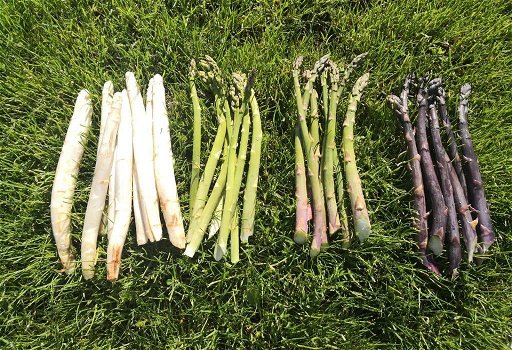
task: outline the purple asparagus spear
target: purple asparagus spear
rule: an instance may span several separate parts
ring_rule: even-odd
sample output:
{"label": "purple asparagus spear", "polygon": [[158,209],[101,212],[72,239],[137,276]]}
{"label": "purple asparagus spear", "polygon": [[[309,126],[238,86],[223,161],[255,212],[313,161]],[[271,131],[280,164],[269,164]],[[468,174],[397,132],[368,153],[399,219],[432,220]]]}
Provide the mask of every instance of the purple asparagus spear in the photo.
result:
{"label": "purple asparagus spear", "polygon": [[478,230],[479,240],[481,244],[479,247],[479,253],[486,253],[495,240],[490,214],[483,186],[479,164],[473,146],[469,131],[467,118],[468,110],[468,99],[471,92],[471,86],[465,83],[461,88],[459,106],[459,128],[462,140],[464,165],[466,174],[469,198],[472,206],[477,210],[478,222]]}
{"label": "purple asparagus spear", "polygon": [[420,156],[418,153],[408,109],[408,99],[411,76],[408,76],[404,82],[403,89],[400,97],[393,95],[388,96],[388,100],[394,108],[401,123],[404,135],[407,145],[407,149],[409,161],[409,169],[411,173],[414,189],[414,198],[415,208],[417,212],[417,217],[415,222],[418,232],[417,236],[418,246],[423,265],[433,272],[439,275],[439,270],[427,254],[428,233],[427,220],[427,214],[424,189],[420,161]]}

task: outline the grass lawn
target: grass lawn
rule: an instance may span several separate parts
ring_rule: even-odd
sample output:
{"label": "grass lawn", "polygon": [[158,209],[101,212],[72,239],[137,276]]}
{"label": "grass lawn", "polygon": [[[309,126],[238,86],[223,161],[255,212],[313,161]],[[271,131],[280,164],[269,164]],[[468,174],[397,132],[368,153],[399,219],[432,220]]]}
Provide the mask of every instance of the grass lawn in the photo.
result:
{"label": "grass lawn", "polygon": [[[199,348],[416,349],[506,349],[512,338],[512,8],[507,0],[409,1],[326,1],[311,5],[304,1],[223,1],[223,6],[191,1],[146,1],[143,6],[129,0],[117,1],[108,6],[99,1],[0,1],[0,349],[97,348]],[[146,84],[154,73],[162,73],[169,96],[179,190],[186,213],[192,143],[192,110],[187,80],[189,59],[211,54],[225,71],[256,69],[256,90],[262,114],[264,137],[255,235],[241,253],[241,262],[234,266],[212,260],[213,242],[204,243],[196,259],[184,257],[166,241],[137,248],[133,228],[126,245],[120,280],[113,285],[105,280],[106,238],[101,238],[97,276],[86,283],[78,273],[68,276],[57,273],[58,261],[50,224],[49,203],[54,173],[77,92],[84,87],[92,93],[94,102],[93,132],[88,144],[76,190],[73,219],[73,239],[78,243],[92,176],[99,123],[100,95],[103,82],[111,78],[120,90],[126,70],[133,70],[140,82]],[[396,118],[385,103],[386,93],[399,93],[403,77],[410,71],[444,76],[451,114],[455,113],[458,88],[467,81],[473,85],[470,126],[482,171],[497,236],[491,258],[479,268],[463,263],[461,276],[454,281],[433,276],[422,267],[415,251],[411,183],[406,167],[405,144]],[[371,71],[371,81],[363,98],[356,122],[358,164],[374,230],[367,242],[343,251],[339,240],[312,262],[307,249],[293,243],[294,216],[293,129],[296,114],[291,73],[293,58],[302,53],[308,66],[326,52],[339,64],[366,50],[370,53],[357,72]],[[204,114],[204,144],[211,145],[215,131],[212,114]]]}

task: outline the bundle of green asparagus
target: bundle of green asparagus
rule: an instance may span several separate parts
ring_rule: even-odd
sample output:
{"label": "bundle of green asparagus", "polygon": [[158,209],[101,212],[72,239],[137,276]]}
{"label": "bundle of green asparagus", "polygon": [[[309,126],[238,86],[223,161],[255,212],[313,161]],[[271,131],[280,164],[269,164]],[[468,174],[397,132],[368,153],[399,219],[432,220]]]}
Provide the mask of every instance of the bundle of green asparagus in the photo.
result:
{"label": "bundle of green asparagus", "polygon": [[[214,256],[219,261],[227,252],[228,237],[230,241],[230,258],[232,263],[239,262],[239,241],[246,242],[254,231],[255,210],[261,151],[262,134],[260,114],[253,86],[253,76],[246,77],[244,73],[234,73],[227,80],[212,57],[207,56],[198,63],[198,67],[193,59],[190,68],[189,82],[194,115],[192,168],[190,188],[190,222],[187,234],[187,245],[184,254],[192,258],[200,246],[206,231],[209,239],[217,233]],[[214,108],[218,123],[216,135],[202,173],[200,173],[201,151],[201,107],[196,86],[197,77],[213,95]],[[242,207],[239,200],[246,164],[251,122],[252,122],[252,133],[250,155],[245,184],[245,188]]]}
{"label": "bundle of green asparagus", "polygon": [[[442,254],[446,241],[448,245],[449,259],[448,274],[453,278],[457,276],[462,258],[459,231],[460,222],[469,262],[473,261],[475,249],[482,254],[486,253],[495,239],[477,158],[475,154],[468,128],[468,98],[471,92],[471,87],[468,83],[461,87],[458,111],[459,115],[459,132],[461,140],[463,157],[459,157],[456,137],[451,125],[446,103],[446,95],[440,77],[429,81],[420,78],[416,96],[417,108],[416,131],[413,130],[409,112],[409,100],[410,87],[414,82],[414,78],[411,74],[405,80],[400,97],[393,95],[388,96],[388,100],[394,108],[401,122],[407,145],[409,162],[414,188],[415,206],[417,213],[416,225],[418,230],[417,239],[421,258],[424,265],[436,274],[440,273],[431,254],[438,256]],[[442,140],[438,114],[440,115],[445,129],[448,146],[448,153],[444,148]]]}
{"label": "bundle of green asparagus", "polygon": [[[126,72],[126,90],[114,93],[113,82],[107,81],[103,87],[100,130],[94,174],[84,220],[81,247],[82,272],[85,279],[92,279],[97,259],[98,234],[102,232],[108,236],[107,261],[107,279],[113,281],[118,278],[123,247],[130,225],[133,207],[138,245],[160,240],[162,236],[162,225],[160,219],[160,208],[163,214],[170,240],[177,248],[185,248],[185,234],[174,173],[172,151],[163,80],[158,74],[151,79],[148,86],[145,105],[133,73]],[[51,221],[59,255],[64,271],[69,272],[73,271],[75,264],[72,248],[70,230],[70,218],[74,188],[92,119],[92,104],[88,91],[82,90],[78,96],[59,160],[52,190],[51,207]]]}
{"label": "bundle of green asparagus", "polygon": [[[355,57],[345,68],[342,77],[336,64],[326,55],[316,62],[312,70],[305,70],[302,74],[306,82],[302,89],[300,81],[300,68],[302,64],[302,57],[297,58],[292,69],[298,116],[295,132],[295,152],[296,200],[296,222],[294,239],[297,244],[304,244],[308,238],[309,220],[313,220],[313,236],[310,252],[311,257],[317,256],[321,250],[326,249],[328,245],[327,229],[330,236],[341,230],[343,246],[348,248],[351,238],[344,202],[344,191],[343,168],[345,173],[346,183],[353,216],[355,234],[361,242],[370,235],[370,223],[356,163],[354,148],[354,127],[357,104],[368,82],[369,74],[364,74],[356,81],[348,100],[348,106],[343,127],[343,139],[342,148],[344,161],[340,163],[336,137],[337,124],[336,119],[338,102],[344,94],[344,90],[352,72],[366,55],[365,53]],[[319,91],[321,95],[317,92],[318,77],[320,77]],[[323,123],[320,122],[320,115],[323,115]]]}

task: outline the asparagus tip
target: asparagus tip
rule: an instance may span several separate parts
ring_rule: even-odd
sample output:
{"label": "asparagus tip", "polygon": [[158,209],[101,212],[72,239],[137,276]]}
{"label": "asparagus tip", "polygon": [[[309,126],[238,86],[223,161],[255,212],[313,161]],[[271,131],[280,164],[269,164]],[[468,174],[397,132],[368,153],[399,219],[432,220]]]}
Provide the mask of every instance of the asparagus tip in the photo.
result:
{"label": "asparagus tip", "polygon": [[[354,69],[358,67],[359,62],[363,60],[368,54],[368,52],[365,52],[358,55],[356,55],[348,65],[346,68],[346,69],[349,73],[348,74]],[[348,75],[346,77],[348,80]]]}
{"label": "asparagus tip", "polygon": [[428,83],[428,92],[434,95],[438,93],[438,89],[442,86],[442,80],[440,77],[432,79]]}
{"label": "asparagus tip", "polygon": [[295,61],[293,65],[293,69],[295,70],[299,70],[299,69],[303,62],[303,56],[298,56]]}
{"label": "asparagus tip", "polygon": [[395,112],[400,113],[401,113],[402,106],[402,102],[400,98],[398,96],[394,95],[389,95],[388,94],[387,99],[388,102],[395,111]]}
{"label": "asparagus tip", "polygon": [[367,56],[369,52],[364,52],[360,54],[355,57],[354,58],[352,62],[355,64],[356,64],[362,60]]}
{"label": "asparagus tip", "polygon": [[247,76],[243,73],[239,72],[233,72],[232,75],[234,85],[239,92],[243,92],[248,82]]}
{"label": "asparagus tip", "polygon": [[426,94],[426,92],[424,88],[420,87],[417,94],[417,104],[418,106],[422,106],[426,105],[427,101]]}
{"label": "asparagus tip", "polygon": [[130,71],[127,71],[125,74],[125,78],[126,80],[131,79],[135,79],[134,73]]}
{"label": "asparagus tip", "polygon": [[104,83],[103,90],[112,90],[113,88],[113,82],[110,80],[109,80]]}
{"label": "asparagus tip", "polygon": [[410,85],[412,84],[415,79],[415,74],[413,73],[409,73],[406,77],[404,81],[403,88],[408,90]]}
{"label": "asparagus tip", "polygon": [[328,65],[330,61],[329,58],[330,58],[330,54],[327,54],[323,56],[315,63],[313,70],[316,72],[321,73]]}
{"label": "asparagus tip", "polygon": [[471,86],[468,82],[461,87],[460,93],[461,95],[461,99],[467,99],[471,93]]}
{"label": "asparagus tip", "polygon": [[163,77],[159,74],[158,73],[154,75],[153,78],[150,79],[150,81],[153,80],[153,83],[156,84],[161,84],[163,81]]}
{"label": "asparagus tip", "polygon": [[370,73],[368,72],[366,73],[360,77],[358,79],[355,84],[353,88],[352,95],[360,95],[367,85],[369,81],[369,79]]}
{"label": "asparagus tip", "polygon": [[339,75],[339,69],[334,61],[329,61],[329,70],[330,74],[331,82],[336,83],[338,83],[340,78]]}
{"label": "asparagus tip", "polygon": [[445,105],[446,103],[446,92],[443,87],[444,86],[439,86],[437,90],[437,94],[436,96],[437,100],[441,105]]}

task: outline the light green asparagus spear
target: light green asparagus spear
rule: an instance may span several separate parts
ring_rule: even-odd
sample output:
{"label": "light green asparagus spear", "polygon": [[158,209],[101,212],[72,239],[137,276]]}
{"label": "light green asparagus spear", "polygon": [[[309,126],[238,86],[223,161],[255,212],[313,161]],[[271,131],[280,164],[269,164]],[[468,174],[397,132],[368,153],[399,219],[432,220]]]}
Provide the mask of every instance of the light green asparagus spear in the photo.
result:
{"label": "light green asparagus spear", "polygon": [[194,223],[190,225],[188,239],[189,237],[189,242],[186,247],[184,254],[190,257],[193,257],[200,245],[216,208],[221,198],[225,188],[227,171],[228,169],[226,159],[221,166],[219,175],[210,194],[209,198],[200,215]]}
{"label": "light green asparagus spear", "polygon": [[189,79],[190,92],[193,108],[193,141],[192,164],[190,188],[189,207],[189,212],[193,214],[193,207],[200,179],[200,163],[201,141],[201,109],[195,83],[195,77],[197,73],[195,60],[191,60]]}
{"label": "light green asparagus spear", "polygon": [[338,95],[338,99],[340,99],[342,94],[343,94],[345,86],[349,79],[351,74],[355,68],[357,68],[358,65],[360,61],[361,61],[367,56],[368,52],[365,52],[354,57],[350,63],[346,66],[344,70],[344,74],[339,84]]}
{"label": "light green asparagus spear", "polygon": [[[246,162],[250,128],[251,120],[250,115],[249,102],[251,94],[251,88],[253,83],[251,77],[250,77],[248,82],[245,75],[235,73],[234,77],[238,91],[242,94],[242,99],[241,112],[243,115],[243,120],[242,127],[240,132],[241,134],[235,173],[235,188],[237,188],[237,196],[239,194],[242,182],[244,169]],[[242,234],[241,239],[242,243],[246,243],[247,240]]]}
{"label": "light green asparagus spear", "polygon": [[242,242],[246,242],[249,236],[253,236],[254,229],[256,198],[259,174],[262,138],[262,131],[260,114],[258,104],[254,92],[251,88],[249,101],[252,114],[252,119],[253,127],[251,145],[249,166],[248,170],[246,186],[244,194],[243,211],[242,210],[241,224],[242,228],[241,233],[241,238]]}
{"label": "light green asparagus spear", "polygon": [[232,220],[231,227],[230,240],[231,238],[230,247],[230,255],[231,263],[235,264],[236,263],[240,260],[239,255],[239,239],[240,241],[239,234],[239,210],[238,206],[236,206]]}
{"label": "light green asparagus spear", "polygon": [[[199,219],[208,198],[208,194],[218,162],[222,154],[222,149],[226,132],[226,121],[222,113],[218,117],[219,123],[217,133],[208,159],[203,174],[199,183],[195,201],[189,227],[189,234],[191,234],[190,229],[194,224],[194,221]],[[189,242],[193,237],[187,237]]]}
{"label": "light green asparagus spear", "polygon": [[344,123],[343,138],[343,146],[345,166],[345,171],[347,182],[347,190],[350,198],[356,235],[362,242],[370,235],[371,227],[365,201],[360,178],[357,170],[355,153],[354,148],[354,134],[353,129],[354,127],[357,104],[361,97],[362,93],[368,82],[369,77],[369,73],[366,73],[357,80],[352,90]]}
{"label": "light green asparagus spear", "polygon": [[238,96],[234,96],[234,106],[233,110],[234,114],[232,133],[229,139],[228,164],[227,183],[226,181],[225,199],[220,228],[217,241],[214,252],[214,259],[219,260],[223,257],[227,250],[227,243],[229,235],[239,190],[235,185],[235,176],[237,160],[237,154],[238,136],[241,124],[241,113],[238,105],[239,101]]}
{"label": "light green asparagus spear", "polygon": [[296,190],[295,194],[296,198],[296,220],[294,237],[294,241],[299,244],[304,244],[307,239],[308,233],[308,200],[306,176],[306,171],[303,151],[300,138],[300,127],[297,123],[295,130],[294,142],[295,144],[295,168]]}
{"label": "light green asparagus spear", "polygon": [[312,89],[310,101],[311,107],[311,133],[314,149],[316,159],[317,157],[317,162],[321,161],[320,160],[321,149],[320,144],[319,120],[318,105],[317,98],[318,100],[318,94],[315,89]]}
{"label": "light green asparagus spear", "polygon": [[337,196],[338,202],[338,206],[340,221],[340,225],[342,240],[342,248],[350,248],[350,234],[348,222],[348,218],[345,206],[344,199],[344,189],[343,172],[343,168],[342,164],[339,160],[339,155],[337,146],[334,151],[334,166],[336,177]]}
{"label": "light green asparagus spear", "polygon": [[[312,138],[307,127],[306,116],[299,80],[299,69],[302,62],[302,57],[299,57],[295,62],[292,72],[294,80],[294,84],[298,113],[298,120],[301,132],[301,141],[307,159],[308,173],[311,185],[314,217],[314,227],[313,240],[309,254],[313,257],[318,255],[321,249],[323,241],[327,241],[326,228],[326,213],[319,176],[319,166],[314,153]],[[309,95],[311,93],[306,91],[305,94]]]}
{"label": "light green asparagus spear", "polygon": [[329,234],[332,235],[340,229],[340,221],[338,213],[338,208],[336,199],[334,179],[334,158],[336,146],[335,138],[336,122],[336,115],[338,99],[338,91],[339,71],[334,62],[330,62],[330,66],[331,90],[330,97],[329,116],[327,122],[327,127],[325,135],[325,145],[324,154],[325,158],[322,177],[326,202],[328,216],[329,230]]}

